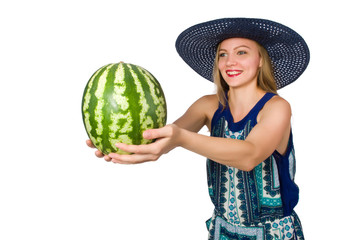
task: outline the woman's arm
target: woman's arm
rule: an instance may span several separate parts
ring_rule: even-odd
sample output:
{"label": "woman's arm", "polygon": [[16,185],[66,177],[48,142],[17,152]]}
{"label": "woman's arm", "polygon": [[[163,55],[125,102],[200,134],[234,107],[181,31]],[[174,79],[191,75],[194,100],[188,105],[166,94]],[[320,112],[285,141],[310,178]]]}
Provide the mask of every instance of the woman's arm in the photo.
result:
{"label": "woman's arm", "polygon": [[[164,128],[149,130],[144,133],[144,138],[155,139],[159,139],[155,143],[147,145],[141,145],[137,146],[133,145],[118,144],[117,146],[123,150],[134,153],[133,155],[127,155],[109,154],[113,162],[130,164],[156,160],[163,154],[178,146],[182,147],[225,165],[232,166],[245,171],[250,171],[274,152],[278,147],[290,129],[290,122],[291,112],[290,105],[283,99],[279,97],[275,97],[267,103],[260,113],[258,123],[249,134],[245,141],[205,136],[180,127],[175,124],[165,126]],[[182,118],[180,123],[183,123]]]}
{"label": "woman's arm", "polygon": [[290,130],[291,109],[289,103],[280,97],[276,97],[267,104],[262,111],[257,125],[252,130],[244,141],[239,140],[205,136],[185,131],[181,129],[180,132],[181,137],[180,146],[220,163],[226,165],[234,167],[246,171],[250,171],[272,154],[276,149],[280,148],[280,145],[283,141],[283,149],[285,150],[287,143],[282,139],[289,138]]}
{"label": "woman's arm", "polygon": [[193,132],[199,132],[202,127],[206,125],[210,131],[211,124],[211,120],[214,114],[218,107],[219,102],[216,95],[207,95],[202,97],[192,104],[184,114],[178,119],[173,123],[183,129]]}

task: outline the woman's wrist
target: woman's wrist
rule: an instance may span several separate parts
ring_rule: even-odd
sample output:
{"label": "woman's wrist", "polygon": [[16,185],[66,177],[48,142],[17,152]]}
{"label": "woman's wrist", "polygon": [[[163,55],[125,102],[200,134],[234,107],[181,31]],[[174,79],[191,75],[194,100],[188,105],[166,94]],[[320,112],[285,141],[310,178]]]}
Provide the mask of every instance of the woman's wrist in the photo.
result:
{"label": "woman's wrist", "polygon": [[176,143],[177,147],[184,147],[185,139],[188,139],[184,136],[187,135],[187,130],[179,127],[176,125],[175,125],[177,130],[175,131],[176,139]]}

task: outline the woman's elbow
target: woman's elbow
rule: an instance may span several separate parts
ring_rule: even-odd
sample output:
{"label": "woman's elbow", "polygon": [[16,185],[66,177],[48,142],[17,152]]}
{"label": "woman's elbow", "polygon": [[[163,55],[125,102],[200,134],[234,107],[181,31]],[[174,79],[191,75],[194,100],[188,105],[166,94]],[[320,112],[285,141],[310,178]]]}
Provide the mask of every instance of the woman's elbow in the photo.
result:
{"label": "woman's elbow", "polygon": [[246,172],[250,172],[251,171],[262,162],[261,157],[257,152],[258,151],[252,151],[246,156],[242,159],[241,158],[240,163],[242,163],[240,170],[242,170]]}
{"label": "woman's elbow", "polygon": [[247,161],[242,165],[244,166],[241,166],[240,170],[247,172],[249,172],[253,170],[257,165],[256,165],[250,160],[251,161]]}
{"label": "woman's elbow", "polygon": [[257,165],[256,165],[254,160],[252,158],[246,157],[242,157],[244,158],[239,159],[236,161],[237,163],[235,167],[242,171],[249,172],[253,170]]}

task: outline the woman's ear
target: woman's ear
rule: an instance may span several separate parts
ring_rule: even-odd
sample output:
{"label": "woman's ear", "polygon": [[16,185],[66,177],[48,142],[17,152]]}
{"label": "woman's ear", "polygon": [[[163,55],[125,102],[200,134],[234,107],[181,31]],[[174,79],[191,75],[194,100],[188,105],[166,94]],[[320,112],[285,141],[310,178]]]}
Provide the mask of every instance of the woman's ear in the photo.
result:
{"label": "woman's ear", "polygon": [[259,54],[260,58],[259,64],[259,68],[261,68],[263,65],[264,60],[263,62],[263,56],[262,58],[261,54]]}

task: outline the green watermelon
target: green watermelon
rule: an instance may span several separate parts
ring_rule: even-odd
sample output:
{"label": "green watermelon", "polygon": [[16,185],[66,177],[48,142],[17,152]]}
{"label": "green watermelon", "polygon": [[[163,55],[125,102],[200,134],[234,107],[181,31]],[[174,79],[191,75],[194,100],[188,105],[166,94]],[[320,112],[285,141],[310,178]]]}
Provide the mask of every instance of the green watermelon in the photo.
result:
{"label": "green watermelon", "polygon": [[114,146],[119,142],[136,145],[152,143],[152,140],[146,140],[141,136],[144,130],[163,127],[166,123],[167,113],[166,102],[164,94],[160,84],[152,74],[142,67],[135,65],[121,62],[116,64],[109,64],[102,67],[94,73],[88,82],[85,88],[82,101],[82,110],[83,122],[87,133],[93,144],[104,154],[108,154],[114,152],[121,154],[127,154]]}

